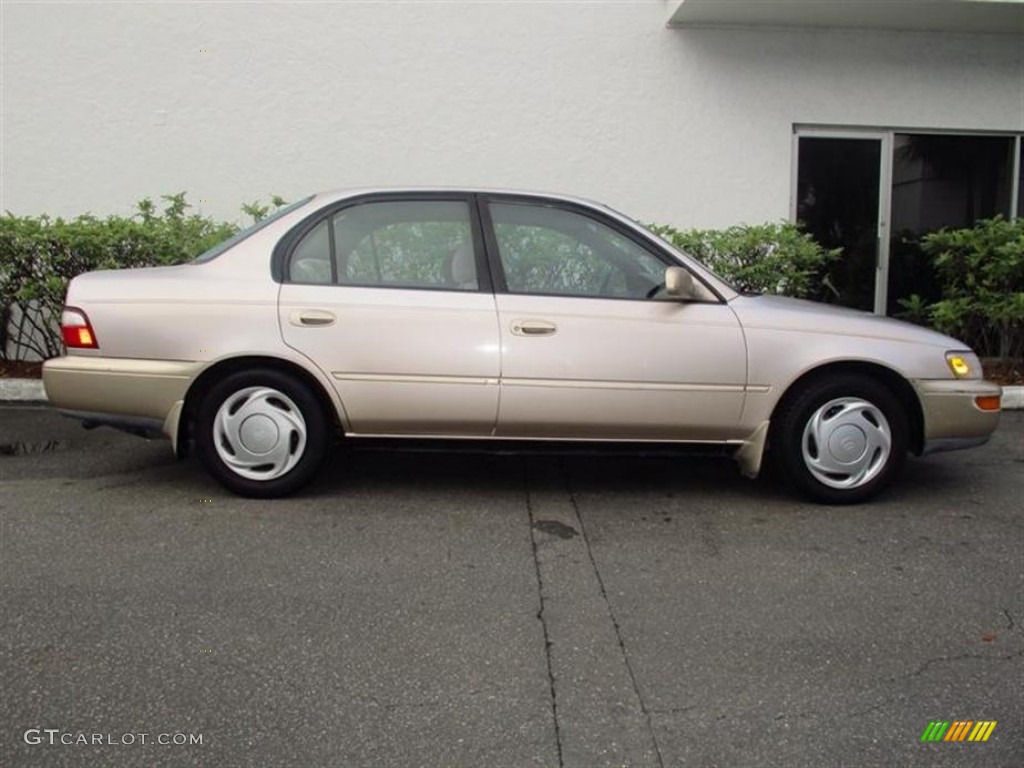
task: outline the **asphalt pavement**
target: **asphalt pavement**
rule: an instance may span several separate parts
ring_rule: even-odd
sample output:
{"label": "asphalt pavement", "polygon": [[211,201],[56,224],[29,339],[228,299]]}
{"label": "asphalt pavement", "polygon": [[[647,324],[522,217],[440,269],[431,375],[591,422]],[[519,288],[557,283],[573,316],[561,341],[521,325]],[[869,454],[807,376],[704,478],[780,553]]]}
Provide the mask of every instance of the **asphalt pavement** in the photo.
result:
{"label": "asphalt pavement", "polygon": [[[276,502],[239,499],[220,489],[193,460],[174,461],[167,443],[81,427],[44,407],[0,406],[0,766],[567,766],[1021,766],[1024,754],[1024,412],[1006,413],[993,442],[980,449],[911,460],[899,482],[883,498],[858,507],[830,508],[797,501],[772,481],[744,481],[729,460],[594,456],[539,457],[339,451],[308,492]],[[921,742],[930,721],[997,721],[987,742]]]}

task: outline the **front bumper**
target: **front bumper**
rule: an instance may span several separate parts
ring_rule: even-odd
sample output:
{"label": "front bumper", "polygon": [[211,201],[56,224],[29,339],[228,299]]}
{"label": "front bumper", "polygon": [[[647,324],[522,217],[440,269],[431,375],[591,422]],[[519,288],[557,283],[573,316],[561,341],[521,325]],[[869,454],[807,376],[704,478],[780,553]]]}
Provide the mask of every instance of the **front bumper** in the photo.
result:
{"label": "front bumper", "polygon": [[48,399],[54,407],[88,423],[118,425],[125,424],[147,425],[147,431],[153,431],[154,422],[161,425],[160,431],[172,438],[176,437],[177,421],[188,388],[202,368],[202,364],[193,362],[126,359],[84,356],[66,356],[45,361],[42,376]]}
{"label": "front bumper", "polygon": [[1001,386],[982,380],[925,380],[915,382],[922,406],[924,421],[924,433],[923,454],[972,447],[985,443],[998,426],[1001,410],[983,410],[975,403],[978,397],[1001,397]]}

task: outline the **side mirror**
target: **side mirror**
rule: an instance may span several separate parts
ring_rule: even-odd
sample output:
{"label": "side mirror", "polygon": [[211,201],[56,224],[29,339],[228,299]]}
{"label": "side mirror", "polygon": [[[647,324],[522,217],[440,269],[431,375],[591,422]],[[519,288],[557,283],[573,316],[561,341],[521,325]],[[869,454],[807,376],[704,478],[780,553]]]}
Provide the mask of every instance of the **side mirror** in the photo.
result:
{"label": "side mirror", "polygon": [[688,270],[677,266],[666,267],[664,282],[666,294],[677,298],[687,300],[696,300],[700,298],[694,278]]}

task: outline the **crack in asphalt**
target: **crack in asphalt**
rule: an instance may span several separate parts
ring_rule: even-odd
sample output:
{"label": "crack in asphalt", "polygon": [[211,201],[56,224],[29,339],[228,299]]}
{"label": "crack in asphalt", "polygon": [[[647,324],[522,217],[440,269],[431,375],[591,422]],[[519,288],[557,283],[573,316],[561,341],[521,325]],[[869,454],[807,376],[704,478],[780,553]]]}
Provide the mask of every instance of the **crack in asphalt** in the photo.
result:
{"label": "crack in asphalt", "polygon": [[687,705],[689,706],[664,708],[653,708],[649,710],[650,713],[656,715],[671,715],[684,714],[693,710],[696,709],[696,705]]}
{"label": "crack in asphalt", "polygon": [[879,703],[863,709],[855,711],[845,715],[846,718],[859,717],[878,711],[904,698],[900,696],[889,697]]}
{"label": "crack in asphalt", "polygon": [[619,622],[609,599],[605,584],[594,555],[588,531],[585,525],[570,478],[563,461],[559,461],[559,468],[564,480],[567,494],[578,523],[580,532],[589,560],[597,581],[601,597],[605,604],[633,690],[646,724],[659,768],[664,768],[664,761],[651,719],[651,712],[647,707],[639,686],[632,664],[625,645]]}
{"label": "crack in asphalt", "polygon": [[920,676],[930,667],[937,664],[948,663],[954,663],[967,660],[996,661],[1007,661],[1022,657],[1024,657],[1024,648],[1022,650],[1012,654],[996,656],[966,653],[953,656],[941,656],[928,659],[915,671],[899,678],[890,678],[890,681]]}
{"label": "crack in asphalt", "polygon": [[557,708],[556,683],[553,668],[551,649],[552,645],[545,614],[546,603],[544,591],[544,584],[537,549],[536,530],[537,520],[535,520],[533,506],[530,499],[529,470],[527,461],[523,459],[523,487],[529,526],[531,545],[537,583],[539,606],[537,617],[541,624],[543,635],[551,704],[551,710],[556,740],[558,763],[559,768],[564,768],[563,749],[561,731]]}

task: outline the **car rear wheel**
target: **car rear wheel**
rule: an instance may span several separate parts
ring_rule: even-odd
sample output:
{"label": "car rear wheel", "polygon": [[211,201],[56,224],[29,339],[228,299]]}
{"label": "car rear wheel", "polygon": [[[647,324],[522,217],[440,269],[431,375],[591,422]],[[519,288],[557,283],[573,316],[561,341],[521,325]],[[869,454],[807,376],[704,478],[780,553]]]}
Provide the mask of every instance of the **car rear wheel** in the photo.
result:
{"label": "car rear wheel", "polygon": [[220,483],[236,493],[246,496],[268,498],[286,495],[305,485],[315,476],[327,454],[329,421],[320,402],[307,386],[288,374],[270,368],[232,373],[216,383],[206,394],[199,406],[196,436],[197,449],[205,466]]}
{"label": "car rear wheel", "polygon": [[899,471],[905,461],[908,443],[908,422],[898,397],[882,383],[867,376],[856,374],[842,374],[827,378],[820,378],[804,384],[788,398],[774,418],[769,449],[786,480],[799,492],[816,501],[829,504],[847,504],[861,502],[881,491]]}

